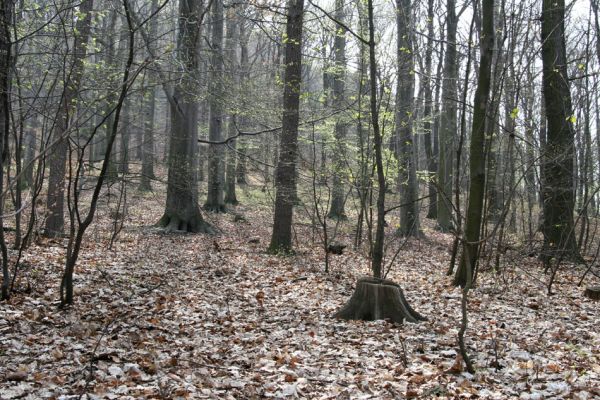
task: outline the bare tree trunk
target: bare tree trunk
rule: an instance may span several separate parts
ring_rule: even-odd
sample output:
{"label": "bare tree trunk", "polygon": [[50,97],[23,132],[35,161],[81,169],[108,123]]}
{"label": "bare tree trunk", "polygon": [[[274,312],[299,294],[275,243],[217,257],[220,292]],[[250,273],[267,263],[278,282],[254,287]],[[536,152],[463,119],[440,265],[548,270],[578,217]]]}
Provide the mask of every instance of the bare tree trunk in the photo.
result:
{"label": "bare tree trunk", "polygon": [[386,182],[383,161],[383,148],[382,137],[379,122],[379,113],[377,101],[377,74],[376,51],[373,0],[368,0],[367,4],[368,12],[368,22],[369,38],[368,42],[369,50],[370,100],[371,120],[373,128],[375,159],[378,187],[378,191],[376,203],[377,215],[376,224],[375,239],[373,243],[371,265],[372,273],[375,278],[382,278],[382,272],[384,251],[385,221],[385,204]]}
{"label": "bare tree trunk", "polygon": [[396,6],[397,38],[397,58],[398,72],[396,98],[396,132],[399,167],[398,175],[400,191],[400,226],[397,233],[403,236],[418,236],[420,232],[418,193],[418,182],[416,176],[416,155],[415,142],[413,138],[414,92],[414,69],[411,12],[411,0],[397,0]]}
{"label": "bare tree trunk", "polygon": [[84,59],[86,55],[86,47],[91,29],[91,12],[93,8],[93,0],[86,0],[81,3],[80,10],[82,17],[76,23],[76,34],[74,39],[71,65],[65,65],[66,78],[60,104],[57,112],[55,124],[52,135],[54,145],[49,154],[49,169],[47,204],[48,214],[45,225],[45,231],[48,236],[62,235],[64,231],[64,198],[66,166],[68,147],[68,136],[72,121],[76,115],[75,100],[78,94],[84,67]]}
{"label": "bare tree trunk", "polygon": [[[10,126],[10,67],[12,64],[12,54],[11,35],[14,5],[12,0],[5,0],[0,3],[0,193],[4,192],[4,165],[8,152],[8,142]],[[9,298],[10,276],[8,261],[8,255],[3,226],[4,222],[2,217],[4,206],[4,198],[0,195],[0,247],[2,267],[2,282],[0,294],[0,299],[5,300]]]}
{"label": "bare tree trunk", "polygon": [[293,206],[296,195],[296,164],[298,148],[298,135],[302,55],[302,33],[304,0],[288,0],[285,52],[285,68],[282,127],[280,146],[282,150],[279,155],[276,177],[276,192],[274,222],[269,252],[275,253],[292,251],[292,230]]}
{"label": "bare tree trunk", "polygon": [[[228,74],[231,85],[229,93],[234,93],[229,96],[232,103],[228,117],[228,133],[229,137],[234,137],[237,133],[237,103],[235,100],[240,98],[240,80],[238,68],[238,60],[236,48],[239,41],[239,23],[236,8],[232,6],[228,9],[227,18],[227,26],[225,48],[225,57],[228,67]],[[226,168],[225,193],[225,203],[230,204],[238,204],[236,193],[236,165],[237,157],[236,146],[237,140],[233,139],[228,144],[228,148]]]}
{"label": "bare tree trunk", "polygon": [[433,219],[437,218],[437,192],[434,179],[436,170],[435,158],[433,152],[433,142],[432,140],[434,135],[432,122],[434,118],[433,112],[433,97],[431,81],[431,75],[433,71],[432,65],[434,40],[434,0],[428,0],[427,24],[428,28],[428,34],[425,57],[425,68],[423,80],[424,98],[423,126],[424,138],[424,148],[427,162],[428,178],[428,209],[427,218]]}
{"label": "bare tree trunk", "polygon": [[568,79],[564,24],[565,8],[565,0],[544,0],[542,7],[542,51],[544,94],[547,122],[547,140],[544,148],[543,169],[544,183],[542,189],[544,217],[542,227],[544,235],[544,256],[576,259],[580,258],[575,238],[573,214],[575,202],[575,194],[573,188],[574,142],[575,136],[573,126],[574,122]]}
{"label": "bare tree trunk", "polygon": [[171,128],[171,138],[169,144],[167,198],[165,212],[158,225],[164,227],[169,231],[177,230],[191,232],[212,232],[211,226],[204,222],[198,206],[198,191],[194,159],[197,155],[194,149],[193,142],[197,142],[197,129],[198,107],[196,97],[196,85],[192,75],[197,73],[198,63],[197,43],[199,39],[201,7],[199,2],[189,2],[181,1],[179,9],[179,29],[177,57],[183,68],[181,77],[176,86],[170,102]]}
{"label": "bare tree trunk", "polygon": [[123,105],[122,113],[121,117],[123,121],[120,131],[121,145],[121,152],[120,156],[118,172],[121,174],[127,174],[129,171],[129,153],[131,134],[131,118],[130,103],[127,98]]}
{"label": "bare tree trunk", "polygon": [[[212,55],[211,57],[209,89],[210,120],[209,121],[209,140],[212,142],[219,142],[223,140],[223,119],[225,115],[223,109],[224,82],[223,65],[223,35],[224,27],[223,0],[213,0],[211,13],[212,17],[211,51]],[[225,207],[224,200],[225,156],[224,145],[220,144],[210,144],[208,158],[208,189],[206,202],[204,206],[206,210],[217,212],[225,212]]]}
{"label": "bare tree trunk", "polygon": [[129,7],[128,0],[122,0],[126,19],[128,36],[128,54],[113,118],[111,118],[111,132],[107,139],[107,145],[98,179],[94,188],[90,202],[85,213],[79,208],[81,205],[77,181],[80,176],[79,172],[83,167],[85,152],[85,148],[78,148],[70,154],[77,153],[77,171],[69,182],[70,208],[70,235],[67,247],[65,267],[61,282],[60,289],[61,306],[73,304],[73,275],[83,241],[84,234],[94,218],[101,189],[107,175],[111,154],[117,133],[121,110],[128,91],[130,72],[134,57],[134,30]]}
{"label": "bare tree trunk", "polygon": [[24,146],[23,176],[21,180],[23,187],[31,187],[33,184],[34,160],[35,156],[36,142],[37,129],[39,128],[39,122],[37,116],[32,116],[31,123],[25,134],[24,142]]}
{"label": "bare tree trunk", "polygon": [[439,134],[439,150],[437,184],[438,188],[437,219],[439,230],[448,231],[452,228],[452,178],[454,145],[455,133],[457,129],[457,109],[456,105],[458,72],[457,65],[456,31],[457,31],[456,0],[447,0],[447,43],[444,62],[442,97],[442,111]]}
{"label": "bare tree trunk", "polygon": [[[240,84],[242,92],[242,106],[245,110],[248,106],[246,89],[250,83],[250,66],[248,52],[248,32],[245,21],[241,21],[240,26],[239,38],[240,44]],[[247,156],[246,158],[247,147],[242,139],[239,145],[238,162],[236,172],[236,179],[238,184],[246,184],[247,166]],[[247,128],[248,117],[245,115],[241,115],[239,123],[240,127],[242,130]]]}
{"label": "bare tree trunk", "polygon": [[[156,95],[155,80],[155,74],[151,71],[147,71],[147,85],[143,89],[143,110],[144,116],[142,142],[142,163],[140,185],[140,190],[145,191],[149,191],[152,189],[151,180],[155,178],[154,173],[154,127]],[[151,40],[156,37],[157,32],[158,18],[152,18],[150,22],[149,32],[149,36]],[[151,12],[154,13],[158,8],[158,0],[152,0],[151,7]],[[150,42],[148,45],[154,47]]]}
{"label": "bare tree trunk", "polygon": [[455,277],[455,284],[467,287],[471,285],[471,280],[477,263],[481,224],[483,213],[483,204],[485,192],[486,165],[485,154],[485,139],[486,117],[489,110],[489,99],[491,86],[492,62],[494,47],[494,0],[482,0],[482,17],[481,51],[479,67],[478,82],[474,100],[474,109],[470,147],[470,156],[469,169],[470,177],[469,194],[465,226],[465,239],[461,261]]}
{"label": "bare tree trunk", "polygon": [[[347,134],[347,126],[345,114],[342,110],[346,107],[345,92],[346,64],[346,36],[345,28],[338,25],[336,29],[336,34],[334,38],[334,59],[333,88],[332,93],[333,97],[332,102],[335,111],[339,113],[335,123],[334,133],[335,139],[335,150],[332,155],[333,169],[331,204],[328,217],[342,220],[347,218],[345,212],[345,205],[346,197],[343,183],[343,179],[345,167],[345,142]],[[346,18],[345,5],[343,0],[335,0],[335,18],[343,24]]]}

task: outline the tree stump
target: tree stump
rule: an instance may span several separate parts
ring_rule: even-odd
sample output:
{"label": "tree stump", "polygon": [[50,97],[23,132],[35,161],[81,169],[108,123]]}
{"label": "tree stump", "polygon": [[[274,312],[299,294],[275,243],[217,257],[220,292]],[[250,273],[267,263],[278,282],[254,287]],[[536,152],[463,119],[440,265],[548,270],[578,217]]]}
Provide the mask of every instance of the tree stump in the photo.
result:
{"label": "tree stump", "polygon": [[600,286],[593,286],[591,287],[587,287],[584,293],[585,296],[593,300],[600,300]]}
{"label": "tree stump", "polygon": [[348,320],[356,320],[371,321],[384,319],[401,324],[404,320],[415,323],[426,319],[412,308],[406,300],[401,287],[397,284],[389,280],[370,277],[359,278],[355,290],[352,296],[342,309],[340,309],[333,317]]}

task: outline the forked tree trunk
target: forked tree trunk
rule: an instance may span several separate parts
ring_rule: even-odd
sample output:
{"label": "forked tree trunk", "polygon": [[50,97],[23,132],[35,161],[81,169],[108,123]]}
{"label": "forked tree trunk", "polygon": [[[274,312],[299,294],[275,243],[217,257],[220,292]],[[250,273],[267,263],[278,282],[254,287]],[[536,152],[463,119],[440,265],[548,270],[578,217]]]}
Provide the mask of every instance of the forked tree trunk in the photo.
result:
{"label": "forked tree trunk", "polygon": [[357,320],[370,321],[386,319],[392,322],[401,323],[404,321],[415,323],[419,321],[425,321],[426,318],[413,309],[406,300],[403,291],[399,285],[389,280],[370,277],[364,277],[359,279],[354,293],[344,307],[334,314],[334,317],[347,320]]}

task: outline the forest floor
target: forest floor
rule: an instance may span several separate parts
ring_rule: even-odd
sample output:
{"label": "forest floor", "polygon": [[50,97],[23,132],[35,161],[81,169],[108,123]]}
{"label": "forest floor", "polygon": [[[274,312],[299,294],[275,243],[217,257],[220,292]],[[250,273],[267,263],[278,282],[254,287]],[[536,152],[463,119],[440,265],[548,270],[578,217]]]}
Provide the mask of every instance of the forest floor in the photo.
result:
{"label": "forest floor", "polygon": [[[57,309],[58,291],[66,241],[41,240],[27,252],[17,285],[19,292],[7,303],[0,303],[0,399],[173,398],[253,399],[261,397],[327,399],[444,398],[523,399],[562,398],[590,399],[600,397],[600,304],[586,299],[577,283],[583,270],[571,266],[560,271],[552,296],[546,296],[545,277],[536,259],[517,255],[504,261],[501,274],[480,273],[477,287],[470,292],[467,345],[476,367],[475,375],[465,372],[457,351],[457,332],[460,321],[460,290],[452,287],[446,274],[451,237],[435,231],[424,221],[425,238],[404,243],[388,277],[404,287],[407,300],[429,320],[418,324],[396,325],[384,322],[347,322],[330,318],[349,298],[358,277],[369,273],[369,263],[363,254],[347,249],[342,256],[332,256],[331,274],[324,274],[323,253],[308,223],[297,224],[297,254],[288,258],[266,254],[272,220],[269,207],[251,203],[264,193],[249,190],[241,195],[243,203],[235,210],[248,220],[235,222],[233,214],[206,216],[221,232],[215,236],[179,234],[165,235],[150,226],[161,217],[163,202],[151,195],[132,194],[125,227],[110,250],[110,207],[105,207],[90,232],[76,269],[75,304],[67,309]],[[339,239],[351,244],[351,238],[340,235]],[[590,277],[585,284],[599,284]],[[352,230],[348,222],[341,232]]]}

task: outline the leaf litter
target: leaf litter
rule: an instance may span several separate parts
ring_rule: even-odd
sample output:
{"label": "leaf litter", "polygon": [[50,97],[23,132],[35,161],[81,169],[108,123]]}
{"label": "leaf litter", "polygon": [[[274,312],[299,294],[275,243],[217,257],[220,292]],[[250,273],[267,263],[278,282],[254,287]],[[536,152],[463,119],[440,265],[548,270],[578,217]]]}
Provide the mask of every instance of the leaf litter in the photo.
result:
{"label": "leaf litter", "polygon": [[489,272],[480,274],[477,287],[470,292],[467,345],[477,370],[473,376],[465,371],[457,350],[456,337],[460,316],[460,291],[450,285],[446,275],[451,237],[429,229],[426,239],[407,242],[388,277],[401,284],[410,303],[430,320],[417,324],[396,325],[385,322],[338,321],[330,317],[351,296],[356,278],[369,273],[368,261],[362,253],[346,249],[343,255],[332,257],[332,273],[325,275],[321,247],[309,229],[298,227],[296,256],[279,257],[266,254],[271,216],[268,211],[238,207],[248,221],[239,225],[231,215],[208,216],[223,232],[215,237],[182,234],[166,235],[147,227],[160,217],[161,207],[149,201],[148,207],[130,210],[132,219],[141,225],[125,229],[111,250],[107,250],[107,218],[97,221],[84,247],[75,275],[76,305],[66,310],[57,309],[57,291],[64,260],[64,243],[47,241],[29,248],[18,282],[19,292],[8,302],[0,303],[0,399],[128,399],[147,398],[180,399],[300,398],[321,399],[449,398],[591,399],[600,397],[600,315],[597,304],[583,297],[575,282],[580,271],[574,268],[561,270],[555,296],[546,296],[540,267],[535,260],[519,257],[506,263],[500,276]]}

